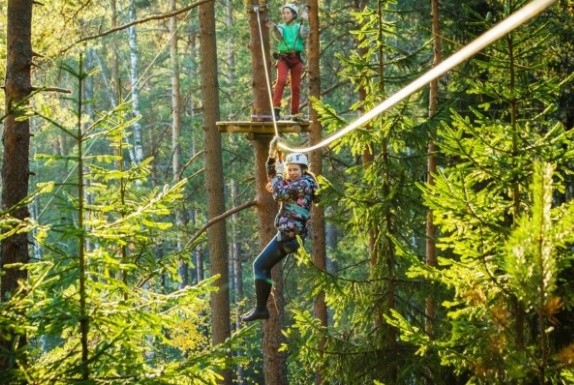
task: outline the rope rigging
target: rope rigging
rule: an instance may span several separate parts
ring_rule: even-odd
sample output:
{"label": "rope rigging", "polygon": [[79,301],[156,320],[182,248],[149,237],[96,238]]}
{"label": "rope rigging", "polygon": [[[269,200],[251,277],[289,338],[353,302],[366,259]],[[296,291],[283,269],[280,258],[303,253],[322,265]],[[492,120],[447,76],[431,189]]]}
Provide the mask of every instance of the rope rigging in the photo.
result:
{"label": "rope rigging", "polygon": [[[273,101],[272,88],[270,79],[269,75],[269,71],[263,38],[263,35],[261,23],[261,15],[259,10],[259,6],[254,6],[254,9],[257,14],[257,19],[260,45],[262,53],[263,63],[265,71],[266,85],[270,106],[273,106]],[[275,114],[271,113],[272,120],[274,129],[275,137],[279,137],[279,132],[276,119]]]}
{"label": "rope rigging", "polygon": [[275,134],[278,139],[276,143],[280,149],[291,152],[306,153],[319,149],[328,145],[354,130],[364,125],[426,85],[471,57],[481,50],[535,17],[555,2],[557,0],[534,0],[512,14],[440,63],[382,102],[343,128],[327,137],[318,143],[307,147],[292,147],[282,142],[275,124]]}

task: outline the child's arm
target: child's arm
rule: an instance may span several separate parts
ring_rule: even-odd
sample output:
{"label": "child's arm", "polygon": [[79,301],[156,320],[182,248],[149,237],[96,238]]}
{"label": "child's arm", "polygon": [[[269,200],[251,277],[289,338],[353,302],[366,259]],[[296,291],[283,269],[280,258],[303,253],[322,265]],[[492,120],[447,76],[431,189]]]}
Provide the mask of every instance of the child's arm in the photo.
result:
{"label": "child's arm", "polygon": [[278,25],[272,21],[267,21],[266,24],[267,27],[272,30],[274,37],[279,40],[282,39],[283,35],[283,29]]}
{"label": "child's arm", "polygon": [[[278,174],[282,174],[284,170],[284,167],[281,161],[281,157],[278,150],[277,143],[278,139],[276,136],[270,143],[268,158],[266,164],[266,168],[268,180],[270,180]],[[279,161],[276,161],[276,158],[279,158]]]}
{"label": "child's arm", "polygon": [[281,177],[282,179],[282,175],[284,171],[284,166],[283,162],[279,161],[275,161],[277,159],[269,157],[266,164],[266,169],[268,180],[270,180],[277,176]]}
{"label": "child's arm", "polygon": [[305,40],[309,35],[310,31],[309,25],[301,23],[300,25],[299,32],[300,37]]}
{"label": "child's arm", "polygon": [[306,9],[305,9],[301,12],[300,17],[301,21],[301,25],[299,29],[299,34],[301,38],[306,39],[310,33],[310,29],[308,23],[308,14]]}
{"label": "child's arm", "polygon": [[273,196],[275,199],[280,201],[293,200],[297,199],[300,195],[305,193],[313,187],[309,181],[305,178],[301,178],[295,181],[285,182],[281,175],[276,175],[272,181],[272,186]]}

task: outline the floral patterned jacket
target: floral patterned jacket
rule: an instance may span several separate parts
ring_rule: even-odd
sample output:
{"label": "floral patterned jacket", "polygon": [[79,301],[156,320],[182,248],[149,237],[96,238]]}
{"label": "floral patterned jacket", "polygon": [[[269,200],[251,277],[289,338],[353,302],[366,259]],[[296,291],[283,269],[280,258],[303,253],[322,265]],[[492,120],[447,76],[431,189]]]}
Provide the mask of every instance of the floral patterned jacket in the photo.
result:
{"label": "floral patterned jacket", "polygon": [[318,186],[314,177],[305,171],[300,178],[294,181],[285,180],[282,175],[275,173],[274,162],[272,165],[268,163],[267,170],[271,180],[273,198],[280,203],[280,208],[275,220],[275,226],[280,231],[281,235],[289,238],[293,238],[299,234],[303,238],[307,236],[307,225],[311,215],[311,209]]}

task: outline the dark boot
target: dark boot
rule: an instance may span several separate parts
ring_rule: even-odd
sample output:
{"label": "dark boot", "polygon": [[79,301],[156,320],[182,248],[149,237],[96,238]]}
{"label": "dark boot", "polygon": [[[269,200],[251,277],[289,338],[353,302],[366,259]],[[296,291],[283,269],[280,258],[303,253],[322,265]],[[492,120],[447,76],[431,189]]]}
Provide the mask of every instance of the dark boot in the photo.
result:
{"label": "dark boot", "polygon": [[276,121],[280,120],[280,108],[276,107],[274,108],[273,109],[274,113],[274,117]]}
{"label": "dark boot", "polygon": [[253,321],[259,319],[268,319],[270,316],[269,312],[267,308],[267,301],[271,291],[272,285],[266,281],[257,279],[255,280],[256,302],[256,308],[240,317],[241,321],[246,322]]}

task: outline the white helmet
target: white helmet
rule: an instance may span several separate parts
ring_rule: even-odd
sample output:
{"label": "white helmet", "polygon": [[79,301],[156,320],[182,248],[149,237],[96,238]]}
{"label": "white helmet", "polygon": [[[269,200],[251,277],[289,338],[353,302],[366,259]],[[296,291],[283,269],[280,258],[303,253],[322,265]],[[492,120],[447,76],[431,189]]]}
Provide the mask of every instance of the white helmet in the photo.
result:
{"label": "white helmet", "polygon": [[281,10],[285,9],[283,8],[287,8],[290,9],[294,13],[296,17],[298,13],[298,8],[295,4],[291,3],[287,3],[281,7]]}
{"label": "white helmet", "polygon": [[288,164],[298,164],[305,167],[308,167],[308,161],[306,155],[305,155],[301,153],[292,153],[286,156],[285,163]]}

